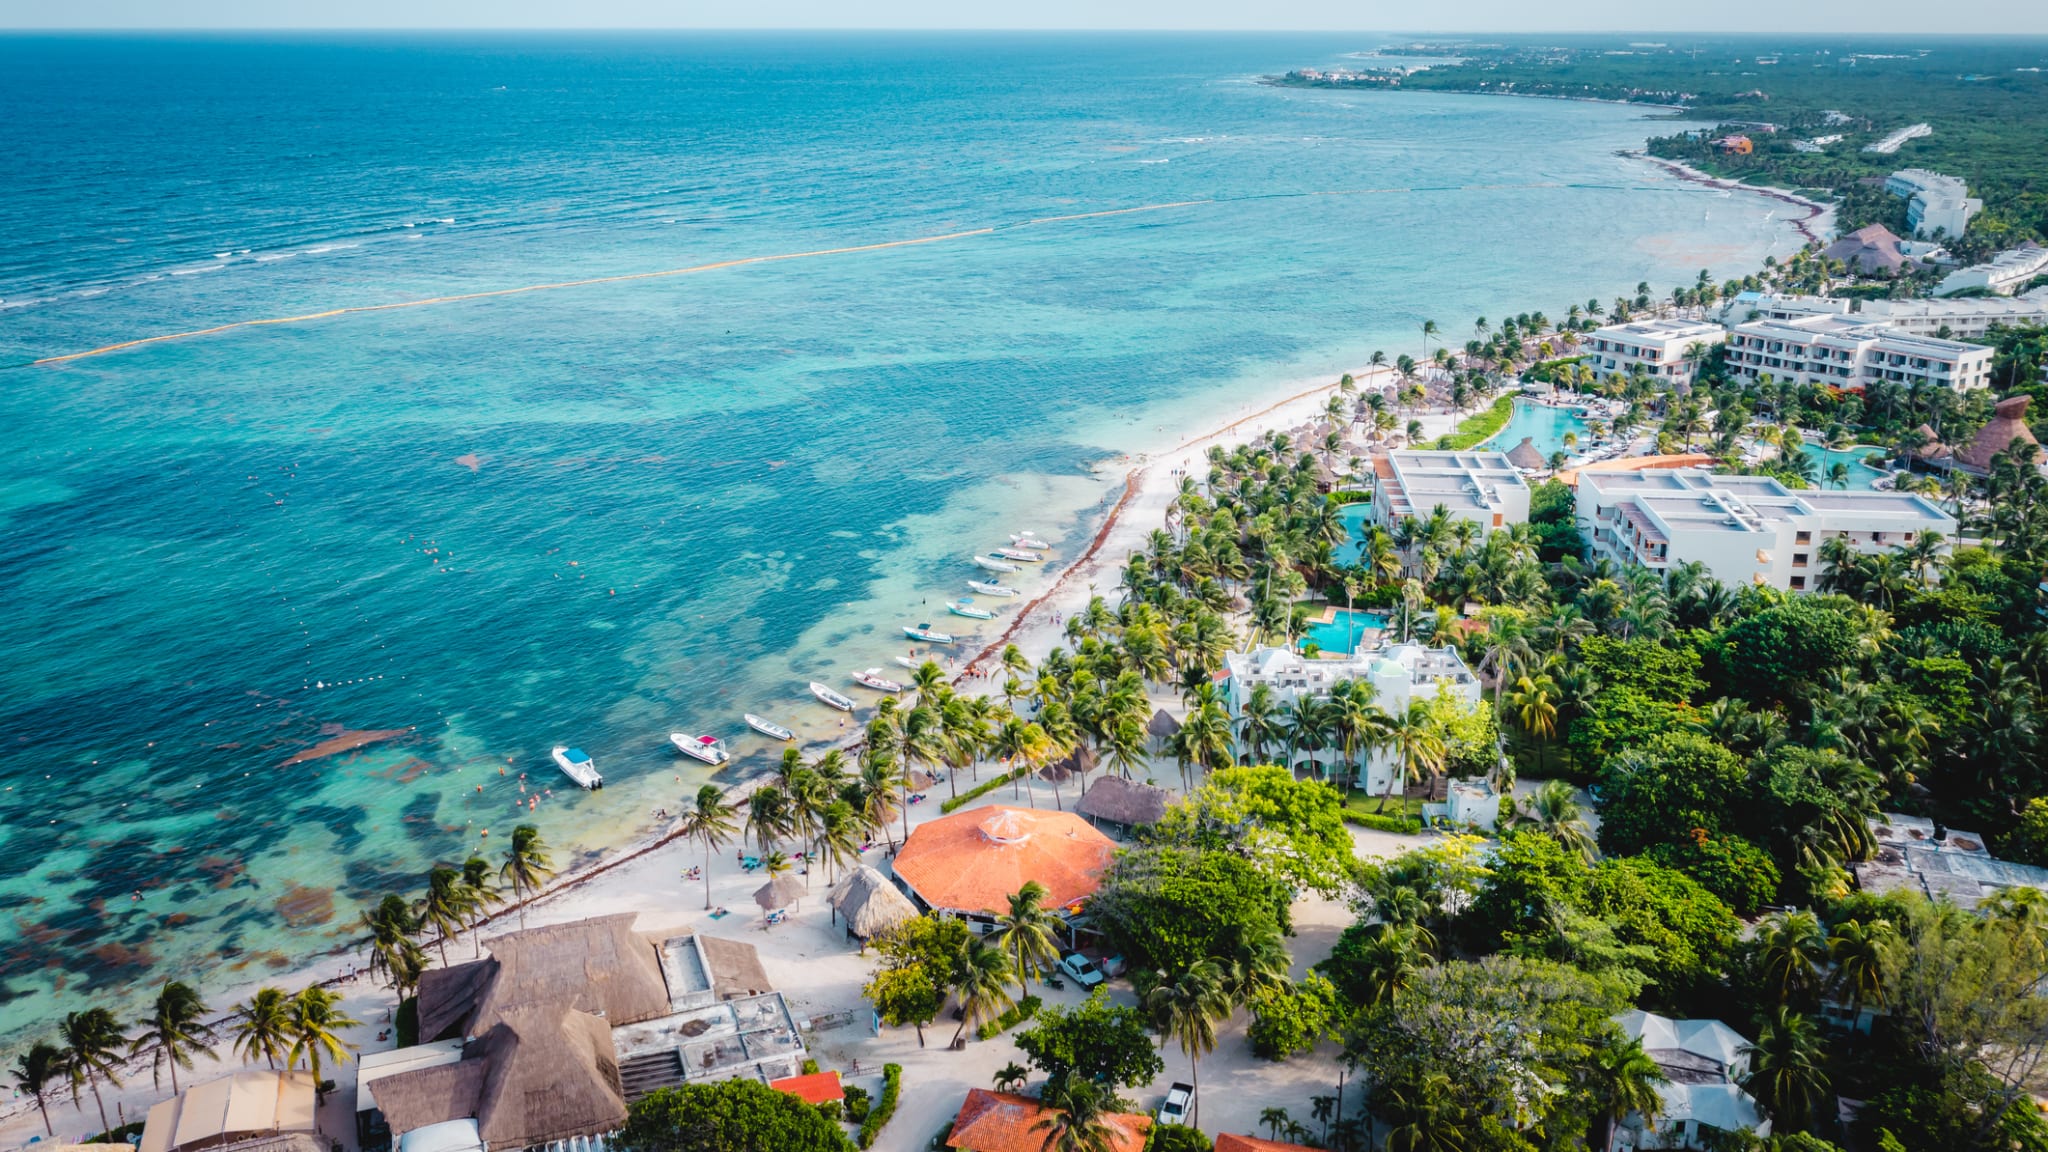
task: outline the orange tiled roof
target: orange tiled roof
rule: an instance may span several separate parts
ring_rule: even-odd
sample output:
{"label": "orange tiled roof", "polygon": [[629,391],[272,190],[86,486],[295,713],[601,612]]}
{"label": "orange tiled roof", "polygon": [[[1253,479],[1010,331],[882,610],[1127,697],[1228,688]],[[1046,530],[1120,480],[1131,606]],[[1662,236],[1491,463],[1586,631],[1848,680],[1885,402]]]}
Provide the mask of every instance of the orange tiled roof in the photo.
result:
{"label": "orange tiled roof", "polygon": [[932,908],[958,911],[1007,912],[1007,897],[1034,879],[1048,891],[1047,907],[1068,906],[1092,895],[1113,854],[1114,843],[1074,813],[998,807],[966,810],[917,826],[893,863],[895,872]]}
{"label": "orange tiled roof", "polygon": [[841,1085],[839,1072],[834,1070],[769,1081],[769,1087],[793,1095],[812,1105],[843,1099],[844,1095]]}
{"label": "orange tiled roof", "polygon": [[[1033,1126],[1052,1113],[1034,1100],[1014,1095],[971,1088],[955,1122],[946,1146],[968,1152],[1043,1152],[1050,1130],[1033,1130]],[[1152,1122],[1149,1117],[1130,1114],[1110,1113],[1101,1118],[1110,1129],[1108,1144],[1112,1152],[1142,1152]]]}
{"label": "orange tiled roof", "polygon": [[1306,1152],[1308,1146],[1274,1141],[1255,1137],[1221,1133],[1216,1139],[1213,1152]]}

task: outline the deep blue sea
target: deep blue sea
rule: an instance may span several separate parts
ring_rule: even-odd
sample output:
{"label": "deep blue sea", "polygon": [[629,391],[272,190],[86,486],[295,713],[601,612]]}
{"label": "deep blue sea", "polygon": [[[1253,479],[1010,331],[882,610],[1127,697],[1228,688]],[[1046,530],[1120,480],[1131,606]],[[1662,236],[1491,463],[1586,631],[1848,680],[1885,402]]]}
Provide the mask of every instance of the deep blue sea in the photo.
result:
{"label": "deep blue sea", "polygon": [[[738,723],[748,709],[824,738],[839,729],[804,691],[900,652],[898,631],[962,590],[967,551],[1030,527],[1071,553],[1100,517],[1111,486],[1089,467],[1381,349],[1417,352],[1424,318],[1462,342],[1473,320],[1723,274],[1797,246],[1768,201],[1689,188],[1614,153],[1664,129],[1639,109],[1534,100],[1276,90],[1254,78],[1372,47],[1358,37],[723,36],[0,39],[0,691],[0,1037],[93,1002],[131,1010],[155,978],[195,975],[215,990],[258,978],[349,938],[359,907],[533,818],[566,862],[631,837],[699,780],[665,745],[670,729],[722,732],[746,762],[775,754]],[[27,361],[234,322],[960,233],[953,240],[230,330],[46,366]],[[547,755],[556,742],[590,749],[612,786],[565,796]],[[1024,225],[1029,221],[1189,201],[1181,207]]]}

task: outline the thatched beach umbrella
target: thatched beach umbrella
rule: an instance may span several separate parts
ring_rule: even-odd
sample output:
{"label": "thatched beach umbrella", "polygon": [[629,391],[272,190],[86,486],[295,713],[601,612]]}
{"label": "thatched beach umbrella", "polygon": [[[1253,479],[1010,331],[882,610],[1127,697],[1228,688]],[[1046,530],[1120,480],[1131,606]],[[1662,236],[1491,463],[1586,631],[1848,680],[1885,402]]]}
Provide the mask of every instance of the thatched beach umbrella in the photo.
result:
{"label": "thatched beach umbrella", "polygon": [[786,872],[773,878],[753,895],[755,900],[765,911],[771,911],[797,903],[805,893],[804,881],[794,874]]}
{"label": "thatched beach umbrella", "polygon": [[1535,471],[1547,470],[1549,466],[1541,452],[1533,447],[1533,437],[1524,437],[1520,442],[1506,453],[1508,461],[1517,468]]}
{"label": "thatched beach umbrella", "polygon": [[863,865],[852,873],[835,888],[830,897],[831,906],[838,915],[844,918],[851,933],[864,941],[918,916],[917,908],[876,869]]}

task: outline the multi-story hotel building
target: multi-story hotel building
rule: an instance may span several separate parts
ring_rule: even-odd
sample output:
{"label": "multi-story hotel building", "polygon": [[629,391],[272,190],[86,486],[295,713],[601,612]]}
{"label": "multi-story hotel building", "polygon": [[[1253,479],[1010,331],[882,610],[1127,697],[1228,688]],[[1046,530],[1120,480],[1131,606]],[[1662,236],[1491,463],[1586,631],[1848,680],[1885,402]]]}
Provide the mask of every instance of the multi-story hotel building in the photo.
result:
{"label": "multi-story hotel building", "polygon": [[1371,511],[1373,521],[1390,532],[1400,520],[1431,514],[1440,505],[1456,518],[1473,521],[1487,533],[1508,525],[1527,522],[1531,491],[1516,466],[1500,451],[1403,450],[1374,457]]}
{"label": "multi-story hotel building", "polygon": [[1738,325],[1728,336],[1727,366],[1730,373],[1752,379],[1767,373],[1780,382],[1817,384],[1854,392],[1882,379],[1911,387],[1936,386],[1961,391],[1988,385],[1993,350],[1988,347],[1919,335],[1857,317],[1823,313],[1790,320],[1758,320]]}
{"label": "multi-story hotel building", "polygon": [[1628,377],[1639,373],[1673,384],[1690,386],[1697,365],[1685,355],[1693,345],[1711,346],[1723,342],[1727,333],[1718,325],[1710,322],[1675,319],[1656,319],[1601,327],[1581,338],[1583,361],[1597,377]]}

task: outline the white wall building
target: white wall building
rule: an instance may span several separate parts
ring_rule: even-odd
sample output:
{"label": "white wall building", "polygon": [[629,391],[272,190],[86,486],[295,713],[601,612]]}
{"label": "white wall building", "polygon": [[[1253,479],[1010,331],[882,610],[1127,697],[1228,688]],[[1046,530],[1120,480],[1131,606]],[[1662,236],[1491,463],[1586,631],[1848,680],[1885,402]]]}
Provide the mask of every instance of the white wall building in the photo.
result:
{"label": "white wall building", "polygon": [[[1398,643],[1380,649],[1361,651],[1340,659],[1307,658],[1288,648],[1262,648],[1246,653],[1233,652],[1225,654],[1229,704],[1233,717],[1241,716],[1244,705],[1259,684],[1270,687],[1276,707],[1289,708],[1301,697],[1327,698],[1337,682],[1363,680],[1373,684],[1376,705],[1391,715],[1406,711],[1411,702],[1445,694],[1477,707],[1481,699],[1481,684],[1452,647],[1433,648],[1417,643]],[[1373,752],[1358,786],[1374,793],[1384,793],[1395,774],[1392,751]],[[1322,749],[1311,758],[1331,765],[1342,759],[1342,749]]]}
{"label": "white wall building", "polygon": [[1768,1137],[1772,1126],[1738,1082],[1747,1072],[1746,1039],[1720,1020],[1677,1020],[1635,1009],[1617,1018],[1624,1035],[1636,1040],[1664,1074],[1666,1080],[1656,1088],[1662,1105],[1653,1121],[1633,1112],[1616,1126],[1610,1147],[1615,1150],[1704,1148],[1716,1140],[1708,1128],[1727,1133],[1749,1132]]}
{"label": "white wall building", "polygon": [[1881,379],[1910,387],[1937,386],[1962,391],[1989,385],[1992,348],[1909,333],[1862,317],[1826,314],[1790,320],[1758,320],[1739,325],[1728,335],[1727,367],[1732,374],[1754,379],[1768,372],[1776,381],[1823,385],[1856,392]]}
{"label": "white wall building", "polygon": [[1795,320],[1817,315],[1840,315],[1879,324],[1917,336],[1964,339],[1984,336],[1993,325],[2021,326],[2048,323],[2048,287],[2018,298],[1921,299],[1856,301],[1809,295],[1743,292],[1725,301],[1720,313],[1721,322],[1731,328],[1757,320]]}
{"label": "white wall building", "polygon": [[1680,319],[1659,319],[1604,326],[1582,337],[1581,346],[1587,366],[1599,378],[1640,374],[1678,385],[1690,385],[1697,367],[1686,356],[1687,349],[1696,344],[1710,347],[1722,342],[1727,334],[1718,324]]}
{"label": "white wall building", "polygon": [[1698,562],[1725,585],[1760,584],[1793,591],[1814,590],[1821,574],[1820,545],[1830,537],[1844,536],[1859,553],[1883,553],[1908,544],[1919,532],[1931,530],[1952,539],[1956,522],[1945,510],[1918,494],[1897,492],[1792,490],[1773,477],[1720,475],[1696,469],[1626,472],[1583,471],[1579,477],[1576,520],[1592,555],[1665,573],[1678,564]]}
{"label": "white wall building", "polygon": [[1391,531],[1400,520],[1419,516],[1427,517],[1440,505],[1455,518],[1472,521],[1488,532],[1529,519],[1530,491],[1519,470],[1508,459],[1505,453],[1492,451],[1405,450],[1374,457],[1371,511],[1374,523]]}
{"label": "white wall building", "polygon": [[1915,235],[1927,236],[1938,230],[1951,237],[1961,237],[1966,230],[1969,219],[1982,208],[1982,200],[1969,198],[1966,182],[1961,179],[1923,169],[1907,169],[1893,173],[1886,181],[1886,191],[1908,200],[1908,223]]}
{"label": "white wall building", "polygon": [[2037,276],[2048,275],[2048,249],[2031,243],[1999,253],[1992,261],[1960,269],[1946,276],[1936,290],[1945,294],[1971,289],[1985,289],[1997,295],[2008,296],[2023,288]]}

